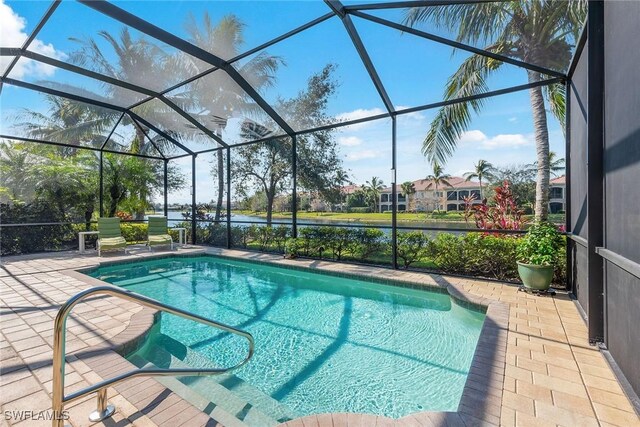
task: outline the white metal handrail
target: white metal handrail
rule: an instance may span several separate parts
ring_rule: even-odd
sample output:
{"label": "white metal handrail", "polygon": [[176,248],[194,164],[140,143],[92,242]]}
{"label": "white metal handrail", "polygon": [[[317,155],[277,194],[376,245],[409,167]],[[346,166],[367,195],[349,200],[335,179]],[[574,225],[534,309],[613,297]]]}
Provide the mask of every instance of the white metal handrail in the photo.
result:
{"label": "white metal handrail", "polygon": [[[247,363],[253,355],[255,343],[252,335],[247,332],[162,303],[153,299],[113,286],[98,286],[81,292],[71,298],[59,309],[54,324],[53,365],[53,397],[52,402],[53,418],[53,427],[62,427],[64,423],[63,409],[65,404],[97,391],[97,409],[89,415],[89,419],[94,422],[110,417],[115,412],[115,406],[107,404],[107,387],[131,378],[143,376],[205,376],[222,374],[236,369]],[[66,319],[75,305],[90,296],[97,294],[108,295],[135,302],[141,305],[189,319],[246,338],[249,343],[249,352],[243,361],[229,368],[213,369],[187,368],[183,369],[135,369],[112,378],[100,382],[66,396],[64,394],[65,356]]]}

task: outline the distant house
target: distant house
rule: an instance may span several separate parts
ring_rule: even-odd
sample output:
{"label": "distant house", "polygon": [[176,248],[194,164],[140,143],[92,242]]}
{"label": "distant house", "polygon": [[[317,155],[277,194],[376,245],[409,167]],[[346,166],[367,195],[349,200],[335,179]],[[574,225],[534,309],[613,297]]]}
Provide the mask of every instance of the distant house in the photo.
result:
{"label": "distant house", "polygon": [[[445,211],[463,211],[465,204],[463,199],[471,195],[476,195],[476,203],[481,203],[480,196],[479,183],[465,180],[467,179],[460,177],[453,177],[448,180],[451,186],[440,185],[437,192],[432,181],[424,179],[413,181],[416,192],[409,197],[403,194],[400,185],[396,186],[397,194],[398,211],[414,210],[420,212],[428,212],[436,210]],[[393,202],[391,186],[383,189],[380,195],[379,206],[379,212],[391,211]],[[486,187],[485,183],[482,187]]]}
{"label": "distant house", "polygon": [[549,212],[553,214],[563,212],[565,212],[566,208],[566,179],[564,175],[550,180],[549,207]]}

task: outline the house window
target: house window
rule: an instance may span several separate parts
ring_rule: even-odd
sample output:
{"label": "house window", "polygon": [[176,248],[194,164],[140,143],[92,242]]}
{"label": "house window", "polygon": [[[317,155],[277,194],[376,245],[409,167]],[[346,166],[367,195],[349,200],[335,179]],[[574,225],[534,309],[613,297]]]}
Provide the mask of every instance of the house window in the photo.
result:
{"label": "house window", "polygon": [[402,194],[398,194],[398,202],[404,202],[406,201],[406,197]]}
{"label": "house window", "polygon": [[406,205],[404,204],[399,204],[398,207],[398,211],[406,211]]}
{"label": "house window", "polygon": [[457,204],[448,204],[447,207],[447,211],[457,211]]}
{"label": "house window", "polygon": [[471,190],[469,193],[470,195],[475,196],[475,200],[480,200],[480,191],[478,190]]}
{"label": "house window", "polygon": [[381,197],[381,202],[384,203],[388,202],[389,200],[389,195],[387,194],[382,194]]}
{"label": "house window", "polygon": [[553,199],[562,199],[563,197],[563,189],[560,187],[552,187],[550,190],[550,198]]}
{"label": "house window", "polygon": [[457,200],[457,191],[447,191],[447,200]]}
{"label": "house window", "polygon": [[458,200],[464,200],[464,198],[469,196],[469,191],[465,190],[462,190],[458,192]]}

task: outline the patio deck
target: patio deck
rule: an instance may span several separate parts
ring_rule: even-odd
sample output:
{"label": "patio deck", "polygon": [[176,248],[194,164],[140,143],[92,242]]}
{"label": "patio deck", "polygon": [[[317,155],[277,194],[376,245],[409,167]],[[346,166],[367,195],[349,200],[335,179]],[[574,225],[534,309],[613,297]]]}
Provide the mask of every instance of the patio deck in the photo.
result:
{"label": "patio deck", "polygon": [[[492,369],[468,382],[465,396],[467,407],[456,413],[419,413],[398,420],[355,414],[325,414],[286,422],[285,426],[363,426],[386,425],[425,426],[463,425],[540,426],[640,426],[640,420],[605,359],[596,348],[588,345],[586,327],[575,305],[565,293],[552,297],[538,297],[519,292],[515,286],[500,283],[309,260],[285,260],[279,256],[232,250],[205,248],[180,249],[180,254],[205,250],[210,253],[336,271],[391,278],[429,284],[447,284],[465,292],[471,300],[480,298],[502,302],[508,309],[508,330],[498,330],[493,338],[500,344],[489,358],[476,351],[476,357]],[[25,417],[51,408],[51,366],[53,323],[59,305],[92,283],[68,270],[97,264],[101,260],[93,254],[79,255],[74,252],[66,252],[3,258],[0,274],[2,308],[1,381],[0,391],[3,415],[0,419],[0,426],[11,425],[27,426],[50,425],[50,421],[29,419]],[[152,312],[132,303],[116,301],[110,298],[94,298],[78,306],[69,317],[67,339],[68,362],[66,377],[67,392],[77,390],[132,366],[112,349],[139,337],[151,324]],[[242,425],[240,421],[214,409],[209,417],[150,377],[127,381],[109,389],[109,401],[117,406],[115,417],[103,423],[110,426],[197,425]],[[67,406],[72,426],[92,425],[86,416],[95,408],[95,396],[90,396]],[[142,251],[127,256],[109,255],[101,259],[114,260],[150,257],[155,255]]]}

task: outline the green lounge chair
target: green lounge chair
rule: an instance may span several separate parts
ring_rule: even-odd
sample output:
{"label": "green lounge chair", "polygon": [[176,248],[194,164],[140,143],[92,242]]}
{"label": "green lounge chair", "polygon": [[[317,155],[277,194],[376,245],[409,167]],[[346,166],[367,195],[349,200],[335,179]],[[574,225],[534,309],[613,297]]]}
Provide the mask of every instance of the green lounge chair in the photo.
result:
{"label": "green lounge chair", "polygon": [[99,234],[97,244],[99,257],[103,250],[111,250],[124,249],[126,255],[127,251],[127,247],[126,240],[121,236],[120,225],[120,219],[116,217],[111,218],[98,218],[98,228]]}
{"label": "green lounge chair", "polygon": [[162,216],[149,216],[148,221],[148,242],[149,252],[153,246],[169,245],[173,251],[173,242],[172,238],[168,233],[168,222],[166,217]]}

